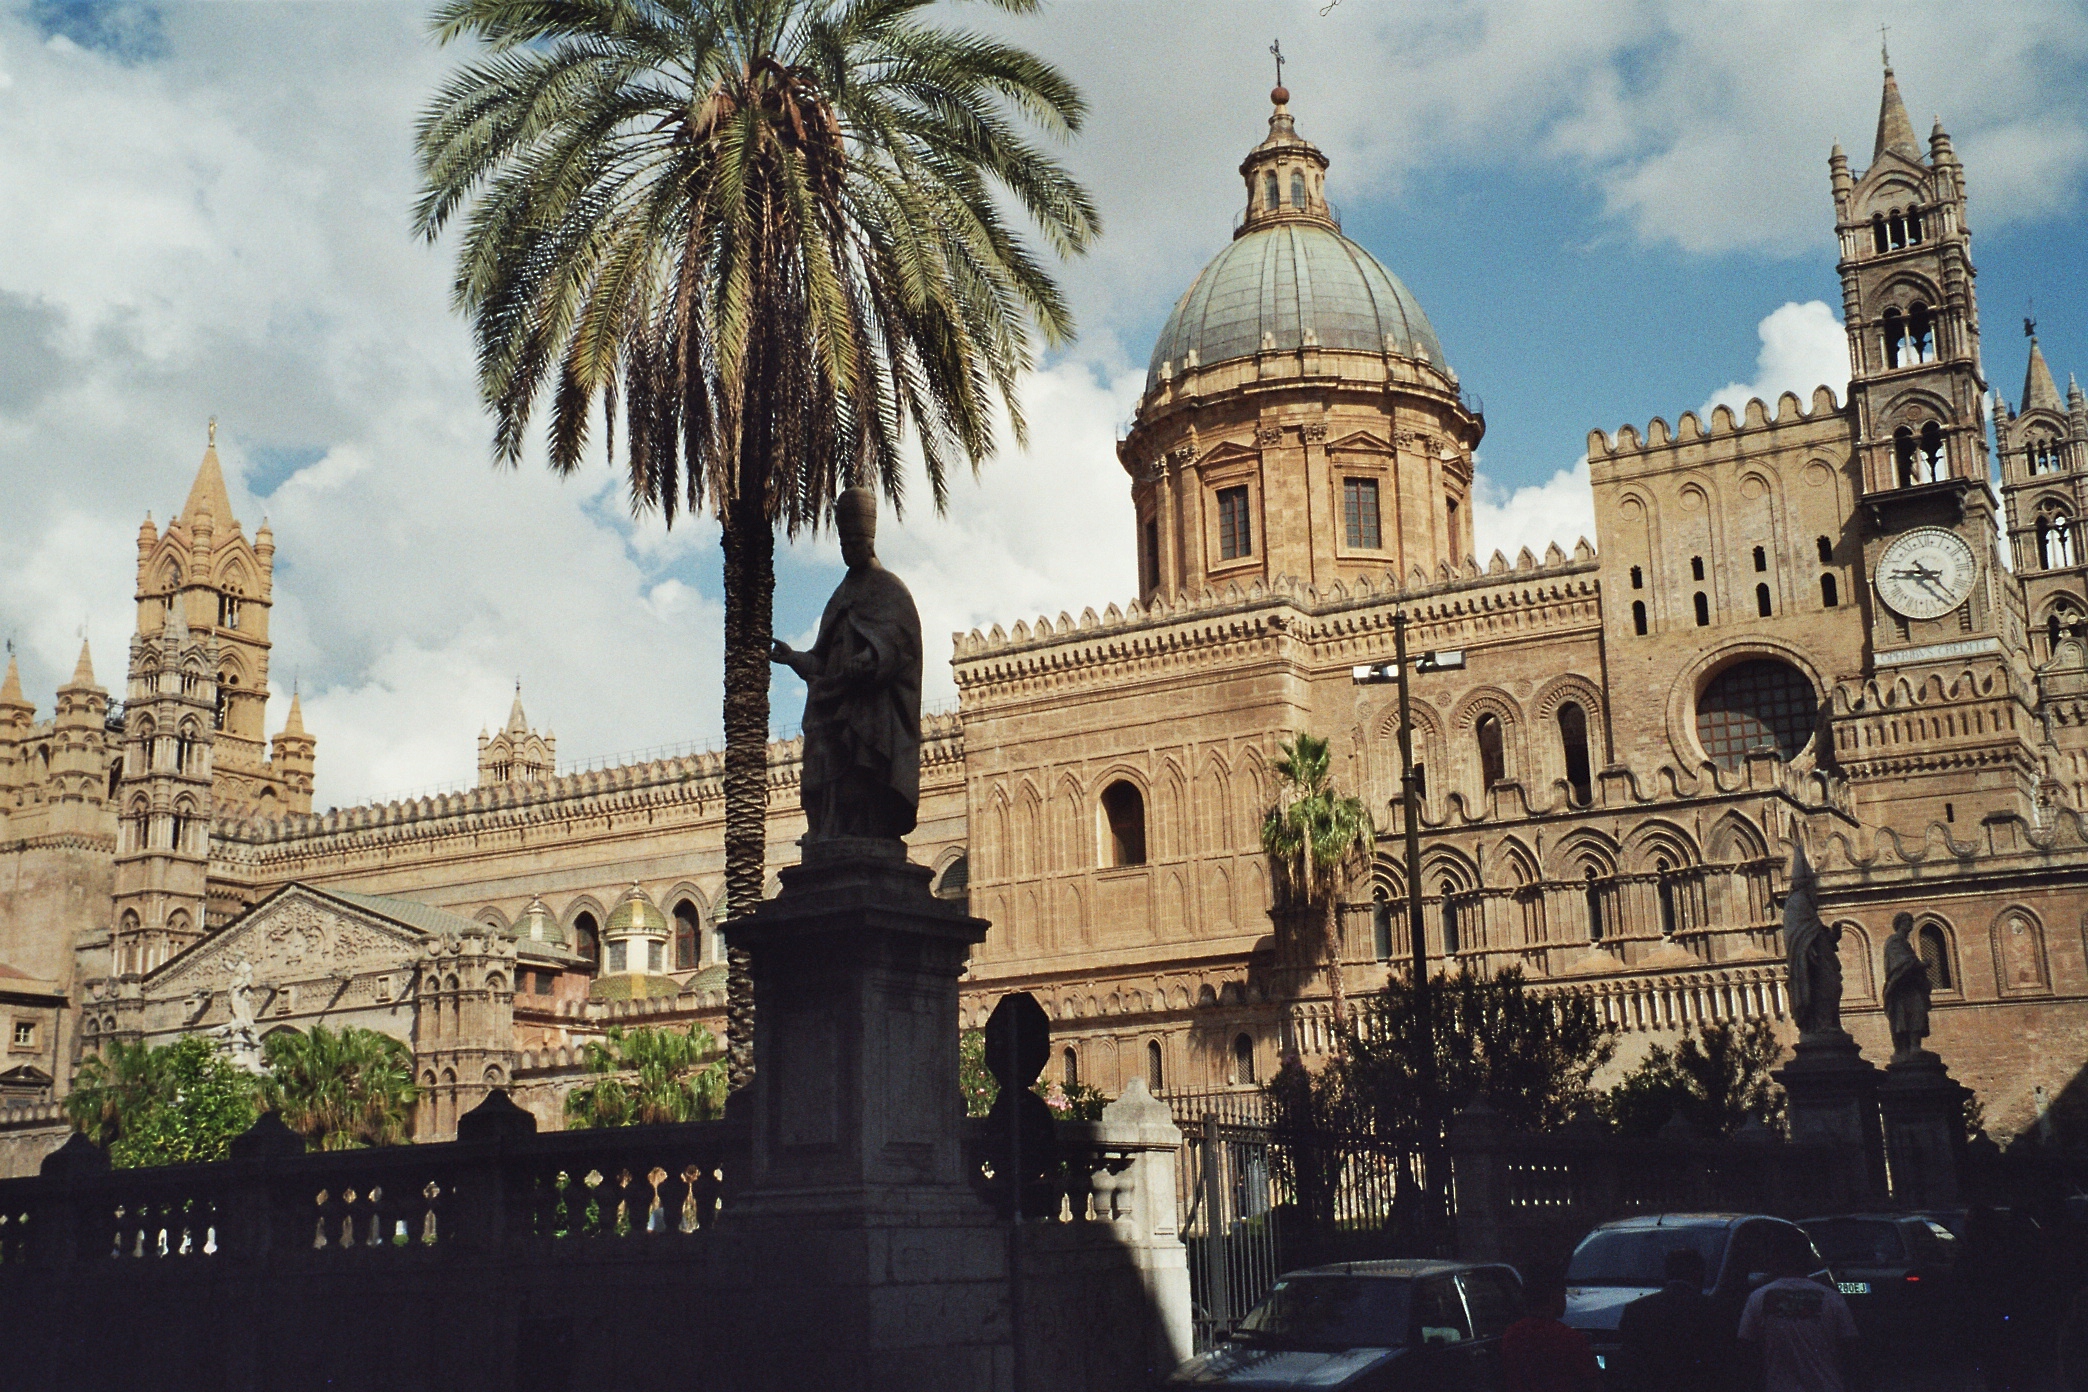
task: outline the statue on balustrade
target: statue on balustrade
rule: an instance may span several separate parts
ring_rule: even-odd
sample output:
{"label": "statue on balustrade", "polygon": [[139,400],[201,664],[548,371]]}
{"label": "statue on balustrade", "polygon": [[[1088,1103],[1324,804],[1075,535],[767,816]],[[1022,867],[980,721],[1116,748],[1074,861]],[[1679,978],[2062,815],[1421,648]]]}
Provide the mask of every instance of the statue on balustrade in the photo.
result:
{"label": "statue on balustrade", "polygon": [[1891,1034],[1895,1060],[1911,1059],[1921,1052],[1922,1041],[1928,1036],[1932,983],[1926,966],[1912,943],[1914,915],[1902,912],[1894,917],[1892,934],[1884,945],[1884,970],[1883,1004]]}
{"label": "statue on balustrade", "polygon": [[918,614],[905,583],[878,563],[874,548],[877,502],[869,489],[849,487],[837,498],[833,514],[848,572],[826,605],[813,648],[802,653],[777,640],[771,656],[806,680],[801,795],[810,840],[854,837],[896,839],[915,829],[919,797],[920,713],[923,644]]}
{"label": "statue on balustrade", "polygon": [[1784,928],[1788,967],[1788,991],[1792,1016],[1802,1035],[1841,1033],[1840,1008],[1842,989],[1842,971],[1838,953],[1840,928],[1823,923],[1818,912],[1816,878],[1800,843],[1795,848],[1784,908]]}

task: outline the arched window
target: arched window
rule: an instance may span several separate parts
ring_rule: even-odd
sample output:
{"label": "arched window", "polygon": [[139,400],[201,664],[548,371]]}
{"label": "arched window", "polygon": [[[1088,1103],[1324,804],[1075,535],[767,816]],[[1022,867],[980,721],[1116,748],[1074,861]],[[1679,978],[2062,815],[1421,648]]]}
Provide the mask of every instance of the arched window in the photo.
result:
{"label": "arched window", "polygon": [[1630,582],[1632,590],[1644,589],[1643,569],[1638,566],[1631,566],[1630,571]]}
{"label": "arched window", "polygon": [[1707,595],[1701,591],[1697,591],[1693,600],[1696,626],[1708,626],[1710,622],[1710,615]]}
{"label": "arched window", "polygon": [[2038,550],[2041,567],[2047,569],[2070,567],[2076,563],[2074,540],[2070,519],[2064,511],[2054,509],[2040,515],[2036,528]]}
{"label": "arched window", "polygon": [[1148,1090],[1156,1096],[1162,1094],[1165,1086],[1163,1049],[1158,1041],[1148,1041],[1146,1051],[1146,1079]]}
{"label": "arched window", "polygon": [[1592,786],[1586,714],[1577,703],[1569,702],[1560,706],[1557,715],[1566,776],[1571,799],[1576,806],[1586,806],[1591,800]]}
{"label": "arched window", "polygon": [[1823,535],[1816,538],[1816,548],[1820,562],[1824,564],[1831,563],[1833,558],[1833,544],[1829,537]]}
{"label": "arched window", "polygon": [[1634,631],[1636,636],[1645,636],[1648,631],[1648,624],[1646,607],[1644,601],[1634,601],[1632,607]]}
{"label": "arched window", "polygon": [[1584,897],[1589,930],[1590,942],[1600,942],[1605,934],[1605,928],[1601,890],[1596,866],[1591,865],[1584,867]]}
{"label": "arched window", "polygon": [[1917,303],[1910,308],[1907,324],[1907,337],[1909,356],[1914,363],[1933,361],[1935,356],[1934,325],[1931,312],[1925,304]]}
{"label": "arched window", "polygon": [[1691,557],[1691,570],[1693,579],[1700,582],[1705,579],[1705,567],[1704,558],[1700,555]]}
{"label": "arched window", "polygon": [[1920,436],[1920,448],[1923,462],[1926,468],[1927,481],[1933,482],[1941,480],[1947,474],[1943,440],[1940,425],[1931,420],[1923,425]]}
{"label": "arched window", "polygon": [[1481,715],[1475,725],[1475,735],[1479,754],[1484,788],[1489,788],[1505,780],[1506,776],[1502,729],[1498,718],[1489,713]]}
{"label": "arched window", "polygon": [[1767,617],[1772,616],[1772,604],[1769,586],[1765,583],[1759,583],[1756,587],[1756,598],[1758,610],[1758,616]]}
{"label": "arched window", "polygon": [[185,772],[189,770],[195,746],[192,727],[184,726],[175,741],[175,768],[177,772]]}
{"label": "arched window", "polygon": [[1885,220],[1882,214],[1874,214],[1872,221],[1873,244],[1875,253],[1883,253],[1889,250],[1888,234]]}
{"label": "arched window", "polygon": [[699,965],[699,946],[701,939],[701,920],[699,912],[690,900],[684,899],[676,903],[673,910],[674,928],[675,965],[677,970],[693,970]]}
{"label": "arched window", "polygon": [[1753,568],[1758,573],[1766,571],[1766,552],[1764,547],[1758,545],[1753,548],[1752,553]]}
{"label": "arched window", "polygon": [[1914,435],[1910,428],[1902,426],[1894,432],[1894,450],[1895,468],[1898,486],[1911,487],[1917,480],[1918,451]]}
{"label": "arched window", "polygon": [[1392,908],[1386,887],[1381,884],[1372,886],[1373,949],[1377,961],[1389,961],[1392,954]]}
{"label": "arched window", "polygon": [[216,688],[213,705],[213,729],[219,731],[224,730],[227,712],[227,695],[225,686],[222,681]]}
{"label": "arched window", "polygon": [[1897,308],[1887,309],[1882,319],[1883,347],[1885,366],[1889,369],[1901,367],[1901,359],[1906,337],[1906,326],[1901,312]]}
{"label": "arched window", "polygon": [[1440,885],[1441,900],[1440,905],[1440,925],[1445,956],[1457,954],[1461,949],[1456,905],[1453,898],[1457,886],[1446,878]]}
{"label": "arched window", "polygon": [[240,627],[241,607],[241,597],[234,592],[219,595],[218,602],[218,627],[235,631]]}
{"label": "arched window", "polygon": [[1254,1042],[1250,1034],[1242,1033],[1233,1040],[1233,1054],[1235,1081],[1241,1084],[1253,1084],[1257,1081],[1255,1065]]}
{"label": "arched window", "polygon": [[1674,885],[1670,877],[1672,867],[1666,859],[1658,859],[1656,863],[1656,886],[1661,932],[1664,937],[1672,937],[1677,930],[1678,919]]}
{"label": "arched window", "polygon": [[573,921],[572,937],[574,949],[582,959],[591,973],[598,968],[600,960],[600,938],[598,922],[591,912],[582,911]]}
{"label": "arched window", "polygon": [[1264,191],[1264,206],[1268,209],[1273,209],[1278,206],[1279,198],[1278,183],[1277,176],[1272,170],[1265,174]]}
{"label": "arched window", "polygon": [[1915,210],[1910,210],[1906,215],[1906,222],[1909,245],[1919,245],[1923,239],[1923,218],[1920,212]]}
{"label": "arched window", "polygon": [[1120,780],[1111,784],[1102,794],[1101,805],[1106,825],[1105,865],[1110,866],[1132,866],[1144,864],[1147,858],[1145,814],[1142,796],[1137,788],[1127,781]]}
{"label": "arched window", "polygon": [[1697,702],[1697,733],[1707,755],[1724,768],[1738,769],[1749,752],[1768,751],[1787,761],[1795,757],[1812,738],[1819,708],[1816,693],[1805,676],[1787,663],[1770,659],[1751,659],[1725,669],[1705,687]]}
{"label": "arched window", "polygon": [[184,850],[190,819],[186,806],[174,812],[171,819],[170,840],[170,848],[177,852]]}
{"label": "arched window", "polygon": [[1949,952],[1946,938],[1941,928],[1932,923],[1921,927],[1916,935],[1917,954],[1927,970],[1932,988],[1940,990],[1954,989]]}
{"label": "arched window", "polygon": [[1888,229],[1891,245],[1895,250],[1906,247],[1906,231],[1904,219],[1896,209],[1888,218]]}
{"label": "arched window", "polygon": [[1079,1086],[1079,1067],[1077,1050],[1069,1046],[1062,1051],[1062,1084],[1069,1091]]}
{"label": "arched window", "polygon": [[1301,172],[1293,172],[1290,186],[1291,202],[1294,207],[1303,208],[1306,202],[1306,187],[1304,177]]}
{"label": "arched window", "polygon": [[2029,469],[2033,473],[2058,472],[2062,467],[2061,453],[2057,441],[2049,437],[2035,436],[2027,441],[2026,454]]}
{"label": "arched window", "polygon": [[935,883],[934,892],[938,898],[957,901],[966,901],[968,897],[969,870],[967,854],[960,854],[946,866]]}
{"label": "arched window", "polygon": [[1832,574],[1823,574],[1820,578],[1821,595],[1823,607],[1828,608],[1838,607],[1838,585],[1837,578]]}

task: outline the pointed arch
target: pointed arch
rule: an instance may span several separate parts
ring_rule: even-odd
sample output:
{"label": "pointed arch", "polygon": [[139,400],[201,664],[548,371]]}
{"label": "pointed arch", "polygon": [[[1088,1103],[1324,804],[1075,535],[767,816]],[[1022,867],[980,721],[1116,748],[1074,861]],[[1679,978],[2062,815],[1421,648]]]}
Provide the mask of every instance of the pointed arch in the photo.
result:
{"label": "pointed arch", "polygon": [[1708,843],[1707,862],[1723,864],[1744,863],[1761,860],[1767,856],[1766,842],[1759,828],[1736,810],[1730,810],[1713,826]]}
{"label": "pointed arch", "polygon": [[1991,931],[1994,964],[1999,992],[2004,995],[2041,994],[2049,991],[2051,978],[2046,952],[2045,930],[2041,918],[2028,906],[2016,904],[2004,908],[1993,920]]}
{"label": "pointed arch", "polygon": [[1687,831],[1671,822],[1657,820],[1643,823],[1633,829],[1626,841],[1621,863],[1638,873],[1646,873],[1655,869],[1659,861],[1666,860],[1673,871],[1702,863],[1694,841]]}
{"label": "pointed arch", "polygon": [[1043,829],[1044,822],[1042,797],[1029,779],[1024,777],[1018,784],[1010,817],[1010,830],[1013,837],[1011,861],[1014,877],[1022,879],[1033,879],[1039,875],[1044,861]]}
{"label": "pointed arch", "polygon": [[1229,851],[1237,845],[1233,829],[1234,813],[1231,773],[1223,757],[1218,751],[1212,751],[1204,762],[1196,797],[1200,815],[1198,821],[1202,848],[1207,851]]}

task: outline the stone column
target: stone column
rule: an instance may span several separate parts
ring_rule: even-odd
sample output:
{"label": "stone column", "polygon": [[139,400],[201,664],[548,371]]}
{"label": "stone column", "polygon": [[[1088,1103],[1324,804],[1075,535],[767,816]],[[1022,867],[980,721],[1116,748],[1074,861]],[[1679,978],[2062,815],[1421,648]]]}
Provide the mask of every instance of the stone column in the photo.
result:
{"label": "stone column", "polygon": [[1877,1094],[1894,1203],[1909,1208],[1950,1208],[1961,1202],[1961,1177],[1965,1157],[1964,1100],[1969,1091],[1949,1077],[1941,1058],[1928,1050],[1919,1050],[1891,1060]]}
{"label": "stone column", "polygon": [[1013,1380],[1006,1232],[964,1178],[958,1087],[958,977],[988,925],[930,894],[931,871],[909,863],[897,841],[831,839],[804,842],[805,864],[782,870],[783,891],[749,917],[726,925],[727,938],[753,954],[756,1080],[727,1109],[747,1116],[750,1160],[726,1199],[719,1230],[745,1278],[743,1364],[714,1378],[724,1388],[1007,1389]]}
{"label": "stone column", "polygon": [[1791,1141],[1798,1144],[1831,1144],[1843,1159],[1844,1200],[1855,1203],[1881,1202],[1887,1193],[1878,1105],[1879,1069],[1863,1058],[1857,1043],[1842,1029],[1803,1032],[1796,1046],[1793,1061],[1772,1074],[1787,1093]]}

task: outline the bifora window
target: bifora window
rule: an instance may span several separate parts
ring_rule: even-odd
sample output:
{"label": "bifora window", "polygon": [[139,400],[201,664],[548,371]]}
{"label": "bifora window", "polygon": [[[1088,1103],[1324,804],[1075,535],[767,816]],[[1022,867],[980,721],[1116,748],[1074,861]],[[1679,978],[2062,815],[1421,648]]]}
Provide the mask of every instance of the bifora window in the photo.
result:
{"label": "bifora window", "polygon": [[1748,752],[1773,752],[1786,761],[1796,756],[1813,736],[1818,710],[1818,696],[1805,676],[1787,663],[1768,659],[1752,659],[1726,669],[1705,687],[1697,702],[1697,733],[1708,756],[1727,769],[1739,768]]}
{"label": "bifora window", "polygon": [[1380,549],[1381,539],[1378,481],[1366,478],[1347,478],[1343,485],[1343,504],[1346,546],[1353,549]]}
{"label": "bifora window", "polygon": [[1243,558],[1252,554],[1252,546],[1248,491],[1245,486],[1218,490],[1220,558],[1224,560]]}

